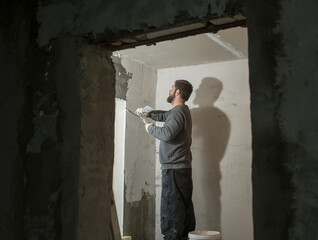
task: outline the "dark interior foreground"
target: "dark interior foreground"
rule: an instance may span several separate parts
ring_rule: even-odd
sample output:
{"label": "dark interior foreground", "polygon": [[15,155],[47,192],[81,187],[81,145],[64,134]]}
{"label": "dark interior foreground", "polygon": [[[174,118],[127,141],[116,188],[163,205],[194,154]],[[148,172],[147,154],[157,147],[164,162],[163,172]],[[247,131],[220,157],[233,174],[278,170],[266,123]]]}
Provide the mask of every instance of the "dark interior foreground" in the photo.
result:
{"label": "dark interior foreground", "polygon": [[[239,1],[172,1],[168,2],[148,1],[90,1],[72,2],[63,0],[39,2],[35,1],[14,2],[4,1],[1,5],[1,63],[2,85],[0,89],[1,117],[1,193],[0,239],[108,239],[110,219],[110,203],[113,156],[115,79],[115,71],[110,56],[113,50],[127,44],[131,47],[139,44],[150,44],[168,37],[165,31],[191,25],[190,29],[179,32],[173,31],[171,38],[176,38],[190,31],[212,31],[208,27],[223,24],[243,24],[246,17],[249,34],[249,57],[253,151],[253,211],[255,240],[316,239],[316,226],[318,214],[317,190],[318,186],[317,143],[317,99],[317,43],[318,31],[316,27],[318,2],[307,0],[300,3],[286,0],[257,3],[251,0]],[[134,222],[135,227],[143,231],[143,227]]]}

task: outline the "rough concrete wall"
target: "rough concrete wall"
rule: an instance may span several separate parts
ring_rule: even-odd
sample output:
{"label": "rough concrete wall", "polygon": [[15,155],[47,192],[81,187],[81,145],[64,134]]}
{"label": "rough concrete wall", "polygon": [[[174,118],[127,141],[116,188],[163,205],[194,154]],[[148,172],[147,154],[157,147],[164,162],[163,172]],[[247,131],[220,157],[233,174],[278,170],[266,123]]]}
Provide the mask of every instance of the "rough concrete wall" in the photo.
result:
{"label": "rough concrete wall", "polygon": [[48,53],[45,58],[38,58],[39,75],[32,79],[29,102],[32,113],[32,123],[29,127],[32,134],[28,140],[26,150],[27,157],[25,162],[24,187],[25,206],[24,221],[25,238],[71,239],[76,237],[76,230],[78,206],[77,188],[78,176],[78,169],[80,125],[80,105],[78,81],[78,73],[79,59],[62,51],[66,48],[74,54],[78,47],[73,39],[65,38],[54,41],[47,49]]}
{"label": "rough concrete wall", "polygon": [[112,54],[112,59],[116,72],[116,98],[123,99],[121,100],[126,100],[127,98],[128,85],[129,81],[132,78],[131,73],[127,72],[125,68],[123,67],[121,57],[116,52]]}
{"label": "rough concrete wall", "polygon": [[[130,235],[134,239],[153,240],[155,231],[155,144],[155,140],[150,137],[145,131],[143,122],[130,114],[126,114],[126,131],[125,154],[125,174],[124,229],[124,235]],[[127,108],[133,111],[139,107],[143,107],[147,105],[154,106],[155,104],[157,74],[156,70],[123,56],[122,57],[122,63],[126,71],[130,73],[132,78],[129,82],[127,97]]]}
{"label": "rough concrete wall", "polygon": [[83,57],[81,67],[82,72],[81,89],[81,104],[82,108],[81,123],[81,147],[80,158],[79,181],[79,212],[78,239],[84,240],[93,239],[108,239],[109,235],[110,217],[109,219],[110,207],[110,199],[112,188],[112,170],[114,155],[114,129],[115,107],[115,73],[110,56],[112,54],[99,47],[88,47],[83,53]]}
{"label": "rough concrete wall", "polygon": [[[58,210],[54,212],[57,223],[61,222],[59,228],[55,228],[55,238],[66,239],[72,239],[76,238],[76,232],[78,213],[78,174],[80,150],[80,117],[81,111],[79,77],[80,73],[79,69],[80,63],[81,43],[74,38],[65,36],[58,39],[49,46],[47,50],[52,52],[44,63],[48,67],[40,81],[50,82],[56,85],[56,99],[54,98],[48,102],[41,99],[42,103],[48,112],[54,110],[54,115],[58,114],[56,122],[45,122],[40,126],[46,131],[48,126],[52,128],[50,134],[55,135],[59,141],[55,155],[51,156],[52,150],[56,148],[48,145],[48,155],[40,156],[38,160],[43,163],[43,167],[47,172],[39,173],[44,177],[46,173],[51,177],[46,180],[52,186],[57,180],[60,184],[57,190],[49,195],[48,201],[48,206],[49,210],[54,207]],[[45,93],[49,96],[54,95],[54,91],[52,95],[52,88],[48,88]],[[36,167],[28,169],[32,174],[36,173]],[[36,202],[41,201],[41,195],[35,196]],[[52,163],[55,157],[58,165],[54,166]],[[45,136],[49,139],[52,140],[52,136]],[[66,48],[70,52],[64,51]]]}
{"label": "rough concrete wall", "polygon": [[144,31],[153,28],[164,27],[178,23],[186,22],[191,19],[202,18],[208,15],[221,15],[225,13],[231,13],[242,9],[242,0],[204,0],[198,1],[188,0],[184,1],[172,0],[159,2],[155,0],[147,1],[140,0],[138,1],[131,0],[109,1],[94,0],[77,2],[78,1],[52,1],[43,2],[39,5],[37,18],[41,25],[39,32],[38,41],[39,45],[46,45],[50,39],[54,38],[60,34],[66,32],[78,35],[84,35],[89,38],[95,40],[106,40],[122,34],[126,34],[138,30]]}
{"label": "rough concrete wall", "polygon": [[[1,163],[1,188],[4,193],[1,198],[1,220],[0,239],[75,239],[78,206],[77,201],[77,188],[80,126],[80,109],[79,88],[77,82],[79,64],[77,55],[78,47],[74,39],[64,36],[53,41],[47,47],[39,48],[36,42],[37,32],[37,25],[35,17],[35,5],[28,2],[24,5],[10,2],[10,8],[2,2],[1,7],[1,31],[1,77],[2,81],[1,92],[1,119],[1,152],[4,159]],[[65,49],[73,53],[70,56]]]}
{"label": "rough concrete wall", "polygon": [[[283,0],[281,1],[268,1],[256,4],[252,1],[248,1],[247,9],[248,13],[251,100],[253,144],[253,203],[255,235],[255,240],[270,239],[317,239],[318,203],[317,198],[318,180],[317,149],[318,132],[317,119],[318,99],[317,95],[318,83],[317,57],[318,47],[317,42],[318,32],[315,24],[318,20],[316,12],[318,5],[317,1],[309,0],[301,2]],[[301,25],[297,22],[301,18]]]}
{"label": "rough concrete wall", "polygon": [[[30,26],[32,22],[32,9],[26,5],[13,4],[11,5],[2,2],[0,10],[0,42],[1,46],[0,51],[0,70],[1,76],[0,99],[0,117],[1,115],[0,124],[1,129],[0,140],[0,150],[1,154],[0,169],[0,187],[1,191],[0,204],[0,239],[21,239],[23,232],[23,208],[24,162],[26,157],[25,150],[27,138],[30,134],[27,129],[31,122],[31,116],[29,116],[26,97],[27,93],[27,84],[29,81],[25,65],[27,61],[31,56],[25,54],[29,49],[28,44],[30,40],[31,31]],[[19,32],[19,28],[24,29]],[[23,38],[23,42],[18,40]]]}

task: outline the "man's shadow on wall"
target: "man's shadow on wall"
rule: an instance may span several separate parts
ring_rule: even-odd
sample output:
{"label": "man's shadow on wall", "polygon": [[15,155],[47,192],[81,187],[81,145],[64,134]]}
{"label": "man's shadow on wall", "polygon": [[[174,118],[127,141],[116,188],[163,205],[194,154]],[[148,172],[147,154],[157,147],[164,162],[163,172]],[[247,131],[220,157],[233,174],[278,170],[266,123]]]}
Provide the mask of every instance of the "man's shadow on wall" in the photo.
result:
{"label": "man's shadow on wall", "polygon": [[230,131],[230,121],[223,111],[213,105],[222,92],[223,86],[222,82],[218,79],[209,77],[203,79],[199,87],[195,92],[195,98],[193,104],[200,106],[191,110],[193,124],[192,135],[193,140],[192,147],[194,176],[195,186],[194,193],[199,195],[194,197],[200,205],[196,208],[200,208],[199,212],[196,212],[197,223],[199,228],[206,228],[210,230],[216,230],[221,231],[220,227],[221,215],[221,204],[220,199],[221,193],[220,182],[221,178],[220,163],[224,155],[228,142]]}

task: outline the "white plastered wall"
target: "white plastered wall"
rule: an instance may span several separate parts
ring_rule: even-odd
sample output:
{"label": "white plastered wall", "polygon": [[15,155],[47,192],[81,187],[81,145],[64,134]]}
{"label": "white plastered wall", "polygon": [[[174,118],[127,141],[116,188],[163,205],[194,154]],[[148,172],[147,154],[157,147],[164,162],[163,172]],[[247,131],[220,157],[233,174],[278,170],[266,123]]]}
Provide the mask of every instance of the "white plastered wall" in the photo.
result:
{"label": "white plastered wall", "polygon": [[122,99],[116,98],[115,101],[116,106],[115,107],[115,140],[114,138],[115,144],[114,158],[113,175],[113,189],[116,206],[117,214],[121,233],[123,233],[123,214],[124,180],[124,168],[125,146],[125,137],[126,115],[126,111],[125,109],[126,105],[126,101]]}
{"label": "white plastered wall", "polygon": [[[241,60],[165,69],[158,70],[156,109],[170,110],[171,105],[166,102],[168,92],[176,79],[188,79],[193,85],[194,91],[187,104],[190,108],[193,121],[192,143],[193,163],[193,175],[194,187],[193,198],[198,230],[221,230],[223,240],[253,240],[252,205],[251,164],[252,160],[251,139],[250,104],[250,96],[248,78],[248,59]],[[157,154],[156,181],[156,240],[162,239],[160,232],[160,216],[161,172]]]}

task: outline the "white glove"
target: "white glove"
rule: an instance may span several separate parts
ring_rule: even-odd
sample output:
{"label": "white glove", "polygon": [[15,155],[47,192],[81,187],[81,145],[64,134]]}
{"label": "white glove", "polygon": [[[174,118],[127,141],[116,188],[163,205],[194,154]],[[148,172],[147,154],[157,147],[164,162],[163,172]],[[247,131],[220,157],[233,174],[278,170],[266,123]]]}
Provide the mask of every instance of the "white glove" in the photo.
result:
{"label": "white glove", "polygon": [[149,129],[148,131],[149,126],[153,126],[155,124],[151,123],[147,123],[145,124],[145,128],[148,134],[149,133]]}
{"label": "white glove", "polygon": [[144,116],[149,117],[149,112],[153,111],[153,107],[152,109],[151,107],[147,105],[146,107],[142,108],[137,108],[137,111],[136,109],[135,114],[139,115],[140,116]]}
{"label": "white glove", "polygon": [[143,120],[143,121],[145,125],[145,129],[147,132],[148,133],[149,133],[149,129],[148,131],[149,126],[153,126],[155,124],[151,123],[150,123],[145,120]]}

